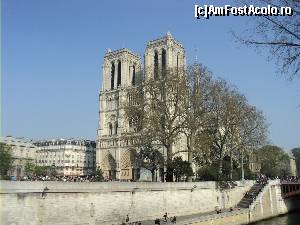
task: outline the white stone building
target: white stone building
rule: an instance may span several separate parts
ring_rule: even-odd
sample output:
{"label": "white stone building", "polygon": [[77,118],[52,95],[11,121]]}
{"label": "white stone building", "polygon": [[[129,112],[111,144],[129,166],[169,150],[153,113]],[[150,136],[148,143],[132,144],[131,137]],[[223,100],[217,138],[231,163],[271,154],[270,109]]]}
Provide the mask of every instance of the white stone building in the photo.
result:
{"label": "white stone building", "polygon": [[15,138],[11,136],[7,136],[2,138],[1,137],[1,142],[11,146],[13,162],[13,168],[10,170],[8,175],[11,176],[21,177],[24,176],[25,170],[25,165],[28,163],[35,163],[36,148],[37,147],[33,145],[32,140],[30,140],[23,138]]}
{"label": "white stone building", "polygon": [[80,176],[93,174],[95,171],[95,164],[96,152],[95,150],[96,144],[94,141],[84,140],[77,140],[71,139],[69,140],[61,139],[54,140],[38,141],[34,143],[37,147],[36,156],[36,164],[40,166],[54,166],[58,175],[75,176]]}
{"label": "white stone building", "polygon": [[296,160],[294,156],[291,152],[288,153],[289,157],[289,167],[291,174],[291,176],[297,176],[297,173]]}
{"label": "white stone building", "polygon": [[[122,49],[114,51],[108,50],[104,57],[102,69],[102,88],[99,94],[99,124],[97,134],[97,152],[96,154],[97,164],[102,170],[105,176],[113,179],[128,180],[136,180],[140,169],[135,166],[134,158],[136,151],[124,136],[131,128],[129,122],[125,120],[124,115],[123,103],[127,100],[126,89],[131,88],[138,85],[143,79],[147,79],[152,76],[155,79],[159,79],[157,71],[168,68],[185,67],[186,63],[185,51],[182,45],[168,32],[164,37],[151,41],[147,45],[144,57],[144,66],[141,62],[141,58],[138,55],[127,49]],[[183,141],[179,141],[173,147],[175,151],[186,147]]]}

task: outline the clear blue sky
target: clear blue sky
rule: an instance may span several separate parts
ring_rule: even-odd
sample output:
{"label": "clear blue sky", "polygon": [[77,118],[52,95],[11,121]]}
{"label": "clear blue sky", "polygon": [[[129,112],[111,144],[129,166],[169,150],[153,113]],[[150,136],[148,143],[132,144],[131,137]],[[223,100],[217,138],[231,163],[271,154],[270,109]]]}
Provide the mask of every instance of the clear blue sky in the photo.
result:
{"label": "clear blue sky", "polygon": [[277,75],[274,62],[267,62],[264,52],[258,53],[254,50],[237,44],[230,33],[231,29],[237,32],[242,31],[247,25],[249,18],[237,17],[212,18],[208,20],[195,20],[194,15],[194,4],[214,3],[223,4],[233,1],[194,1],[188,0],[154,1],[130,0],[110,1],[88,0],[50,0],[46,1],[34,0],[19,1],[15,0],[2,0],[2,135],[20,136],[37,139],[67,137],[95,139],[98,120],[98,94],[101,84],[101,67],[104,54],[107,48],[116,49],[125,47],[143,55],[147,42],[162,36],[168,31],[185,46],[189,62],[195,58],[195,49],[197,49],[198,61],[208,66],[214,74],[227,80],[238,87],[247,97],[250,103],[263,110],[268,121],[271,125],[269,138],[272,143],[288,149],[300,146],[300,108],[296,108],[300,103],[300,79],[289,82]]}

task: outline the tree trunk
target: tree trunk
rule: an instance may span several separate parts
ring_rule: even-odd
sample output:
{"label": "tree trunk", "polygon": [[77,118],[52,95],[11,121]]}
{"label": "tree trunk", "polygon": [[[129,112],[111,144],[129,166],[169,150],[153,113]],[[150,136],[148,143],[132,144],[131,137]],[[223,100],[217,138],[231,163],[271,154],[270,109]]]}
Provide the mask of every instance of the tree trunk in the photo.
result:
{"label": "tree trunk", "polygon": [[241,166],[242,180],[243,182],[245,180],[244,175],[244,162],[243,158],[244,158],[243,150],[240,152],[242,153],[241,156]]}
{"label": "tree trunk", "polygon": [[193,136],[192,138],[193,134],[191,134],[191,136],[187,139],[189,139],[187,147],[188,149],[188,162],[192,163],[192,159],[193,153],[192,155],[193,151],[194,144],[193,141]]}
{"label": "tree trunk", "polygon": [[173,173],[172,162],[172,158],[171,145],[167,145],[166,147],[165,145],[167,152],[167,161],[166,176],[166,182],[173,182]]}
{"label": "tree trunk", "polygon": [[233,162],[232,155],[232,151],[230,151],[230,179],[232,182],[233,178]]}
{"label": "tree trunk", "polygon": [[[194,143],[193,140],[193,134],[191,134],[191,136],[187,138],[187,142],[188,156],[188,161],[192,166],[193,152]],[[190,175],[187,179],[188,182],[191,182],[192,181],[192,177]]]}
{"label": "tree trunk", "polygon": [[171,165],[172,161],[171,160],[167,160],[167,165],[166,178],[166,182],[173,182],[173,170]]}
{"label": "tree trunk", "polygon": [[220,181],[222,177],[223,163],[223,158],[221,153],[220,156],[219,162],[218,175],[218,180]]}

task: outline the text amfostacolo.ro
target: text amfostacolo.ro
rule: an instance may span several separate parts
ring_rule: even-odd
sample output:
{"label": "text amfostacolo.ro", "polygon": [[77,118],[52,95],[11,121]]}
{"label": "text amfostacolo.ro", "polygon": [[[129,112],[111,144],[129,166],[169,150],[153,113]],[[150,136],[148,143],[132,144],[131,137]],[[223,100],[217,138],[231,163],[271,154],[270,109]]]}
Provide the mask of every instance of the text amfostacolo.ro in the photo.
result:
{"label": "text amfostacolo.ro", "polygon": [[259,7],[252,5],[246,5],[238,7],[234,7],[229,5],[220,6],[208,5],[198,6],[200,5],[195,5],[195,16],[197,19],[204,18],[209,19],[210,16],[227,16],[231,15],[236,16],[291,16],[293,15],[293,11],[291,7],[276,7],[269,5],[268,5],[264,7]]}

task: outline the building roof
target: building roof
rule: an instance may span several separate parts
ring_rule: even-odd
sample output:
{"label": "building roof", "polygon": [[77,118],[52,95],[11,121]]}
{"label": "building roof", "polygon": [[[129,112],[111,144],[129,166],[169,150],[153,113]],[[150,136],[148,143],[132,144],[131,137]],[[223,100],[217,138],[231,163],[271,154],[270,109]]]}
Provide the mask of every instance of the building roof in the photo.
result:
{"label": "building roof", "polygon": [[7,136],[5,137],[1,137],[0,142],[4,143],[11,146],[22,147],[29,148],[33,148],[37,147],[33,144],[33,140],[27,139],[23,137],[15,137],[11,136]]}
{"label": "building roof", "polygon": [[109,58],[121,55],[124,53],[126,53],[138,59],[140,59],[140,56],[138,54],[134,53],[130,50],[126,48],[122,48],[122,49],[115,50],[113,51],[110,49],[109,48],[105,54],[105,57],[108,58]]}
{"label": "building roof", "polygon": [[178,41],[174,38],[173,37],[170,32],[167,32],[166,35],[160,38],[149,41],[147,45],[147,48],[160,43],[167,42],[168,40],[172,40],[178,47],[183,48],[183,45]]}
{"label": "building roof", "polygon": [[75,145],[79,146],[94,147],[94,148],[96,147],[96,143],[95,141],[80,139],[53,139],[49,140],[44,140],[36,141],[35,140],[34,145],[39,146],[46,146],[63,145]]}

